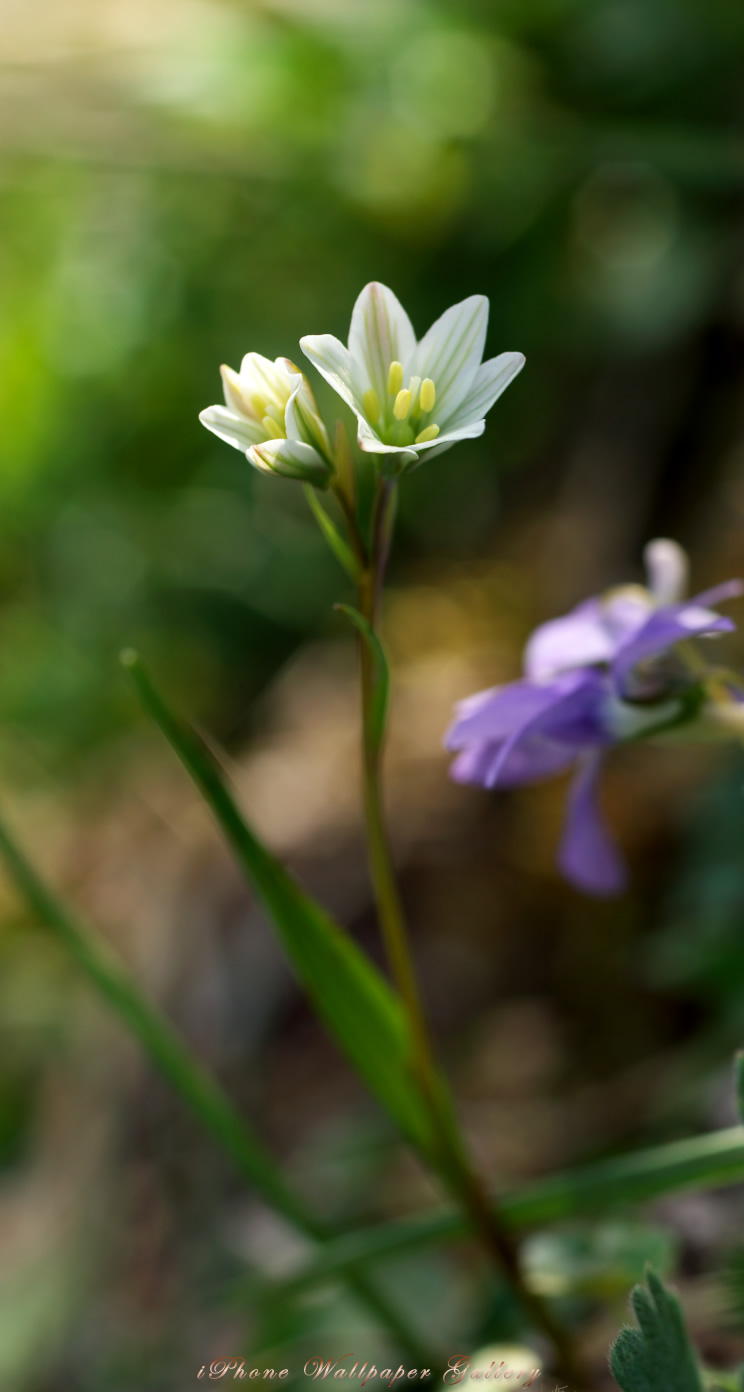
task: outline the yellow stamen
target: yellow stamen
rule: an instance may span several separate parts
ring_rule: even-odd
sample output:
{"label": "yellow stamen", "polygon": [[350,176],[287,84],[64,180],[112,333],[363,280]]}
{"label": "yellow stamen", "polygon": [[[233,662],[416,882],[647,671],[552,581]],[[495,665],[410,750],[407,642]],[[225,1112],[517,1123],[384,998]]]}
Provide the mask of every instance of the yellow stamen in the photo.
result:
{"label": "yellow stamen", "polygon": [[370,424],[375,425],[379,421],[380,415],[380,407],[377,394],[371,387],[363,393],[363,406],[365,415]]}
{"label": "yellow stamen", "polygon": [[440,431],[440,427],[435,424],[430,424],[417,435],[414,442],[416,444],[421,444],[432,440],[436,438]]}
{"label": "yellow stamen", "polygon": [[267,403],[259,394],[253,394],[250,399],[250,403],[254,412],[259,420],[263,419],[267,412]]}
{"label": "yellow stamen", "polygon": [[270,439],[285,438],[285,429],[284,425],[271,415],[267,413],[262,420],[262,424]]}
{"label": "yellow stamen", "polygon": [[428,412],[433,409],[436,398],[436,391],[434,381],[429,378],[425,378],[421,384],[420,397],[420,407],[423,412]]}
{"label": "yellow stamen", "polygon": [[390,365],[388,376],[388,390],[390,394],[397,396],[402,386],[403,380],[403,368],[401,363],[397,360],[393,360]]}
{"label": "yellow stamen", "polygon": [[411,403],[411,391],[407,389],[398,390],[393,409],[393,413],[396,419],[401,421],[405,419],[410,411]]}

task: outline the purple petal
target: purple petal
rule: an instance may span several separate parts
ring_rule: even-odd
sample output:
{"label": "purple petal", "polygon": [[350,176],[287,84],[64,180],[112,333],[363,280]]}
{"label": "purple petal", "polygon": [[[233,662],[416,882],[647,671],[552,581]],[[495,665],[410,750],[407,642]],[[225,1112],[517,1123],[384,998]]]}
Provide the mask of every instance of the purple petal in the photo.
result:
{"label": "purple petal", "polygon": [[503,742],[488,776],[487,786],[495,786],[507,772],[507,767],[516,750],[537,737],[552,738],[574,752],[579,748],[608,742],[602,726],[601,716],[607,692],[606,678],[590,668],[583,671],[566,674],[547,687],[539,689],[550,693],[551,699],[537,710],[529,711]]}
{"label": "purple petal", "polygon": [[677,643],[695,636],[731,631],[736,628],[732,621],[690,601],[685,604],[657,609],[641,628],[618,649],[613,666],[613,675],[620,691],[624,690],[632,668],[645,659],[662,653]]}
{"label": "purple petal", "polygon": [[598,599],[590,599],[565,616],[542,625],[535,630],[528,642],[524,656],[524,667],[527,677],[540,682],[569,669],[610,660],[615,646],[602,619],[602,607]]}
{"label": "purple petal", "polygon": [[528,719],[551,706],[557,697],[553,685],[540,686],[525,680],[519,680],[503,686],[477,693],[458,704],[456,719],[445,735],[445,746],[451,750],[460,749],[474,741],[499,742],[510,737]]}
{"label": "purple petal", "polygon": [[605,598],[602,608],[602,617],[612,643],[613,652],[643,627],[655,608],[649,595],[640,587],[627,586],[612,592]]}
{"label": "purple petal", "polygon": [[487,786],[487,776],[491,765],[500,746],[488,741],[482,741],[471,745],[461,751],[457,756],[450,767],[450,776],[455,782]]}
{"label": "purple petal", "polygon": [[494,749],[491,765],[487,772],[486,786],[493,787],[497,780],[499,787],[515,787],[543,780],[566,771],[576,759],[576,748],[571,745],[539,738],[526,738],[514,743],[508,752]]}
{"label": "purple petal", "polygon": [[620,893],[626,885],[626,870],[615,844],[603,821],[598,803],[598,782],[603,760],[601,753],[595,752],[586,757],[581,763],[568,796],[565,827],[559,851],[558,862],[563,875],[578,888],[587,893],[603,897],[608,897]]}
{"label": "purple petal", "polygon": [[707,607],[717,605],[727,600],[740,597],[744,592],[744,582],[739,579],[733,579],[711,588],[694,597],[690,602],[693,605]]}
{"label": "purple petal", "polygon": [[[547,740],[531,740],[515,746],[504,762],[498,778],[500,787],[513,787],[542,780],[563,772],[571,766],[576,756],[576,749]],[[450,775],[456,782],[474,784],[486,787],[492,786],[491,774],[501,755],[503,743],[484,741],[470,745],[459,754],[451,766]]]}

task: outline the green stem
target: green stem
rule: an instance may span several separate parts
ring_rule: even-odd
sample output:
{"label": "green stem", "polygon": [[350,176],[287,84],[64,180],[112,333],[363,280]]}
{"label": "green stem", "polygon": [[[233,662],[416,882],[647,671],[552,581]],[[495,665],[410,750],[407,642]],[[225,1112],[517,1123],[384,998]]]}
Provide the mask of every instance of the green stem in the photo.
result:
{"label": "green stem", "polygon": [[[522,1275],[517,1246],[473,1168],[440,1082],[422,1001],[393,863],[382,794],[382,741],[374,728],[374,666],[369,644],[361,642],[360,650],[363,744],[363,795],[371,882],[389,963],[409,1024],[412,1048],[412,1066],[435,1126],[442,1158],[441,1174],[464,1207],[490,1256],[508,1281],[517,1300],[536,1326],[548,1336],[559,1358],[561,1374],[577,1389],[587,1385],[570,1337],[546,1303],[529,1288]],[[377,626],[391,533],[389,511],[394,503],[394,484],[380,479],[374,511],[370,559],[359,583],[358,608],[374,632]]]}
{"label": "green stem", "polygon": [[[271,1206],[308,1237],[321,1244],[333,1239],[333,1233],[315,1219],[284,1181],[274,1161],[214,1078],[206,1071],[160,1011],[142,993],[112,949],[80,923],[47,887],[1,821],[0,852],[14,881],[38,917],[53,931],[98,991],[128,1027],[156,1068],[161,1072],[204,1127],[232,1159],[237,1168]],[[394,1307],[378,1291],[365,1272],[352,1264],[346,1275],[353,1290],[394,1338],[422,1366],[431,1356]]]}
{"label": "green stem", "polygon": [[[501,1219],[512,1230],[529,1229],[633,1203],[643,1203],[675,1191],[726,1186],[744,1180],[744,1129],[737,1127],[599,1161],[544,1178],[500,1198]],[[321,1253],[286,1282],[287,1290],[296,1291],[335,1277],[351,1263],[368,1265],[443,1242],[459,1240],[469,1232],[469,1222],[460,1209],[429,1212],[344,1234],[325,1245]]]}

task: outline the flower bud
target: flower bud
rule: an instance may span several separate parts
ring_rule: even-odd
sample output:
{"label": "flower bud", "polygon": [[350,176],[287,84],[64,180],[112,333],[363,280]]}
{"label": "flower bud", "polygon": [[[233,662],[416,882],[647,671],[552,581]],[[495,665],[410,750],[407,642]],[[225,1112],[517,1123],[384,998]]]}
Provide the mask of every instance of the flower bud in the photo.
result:
{"label": "flower bud", "polygon": [[329,463],[310,445],[301,440],[286,439],[269,441],[251,447],[247,452],[248,461],[261,472],[301,481],[324,490],[329,486],[333,472]]}

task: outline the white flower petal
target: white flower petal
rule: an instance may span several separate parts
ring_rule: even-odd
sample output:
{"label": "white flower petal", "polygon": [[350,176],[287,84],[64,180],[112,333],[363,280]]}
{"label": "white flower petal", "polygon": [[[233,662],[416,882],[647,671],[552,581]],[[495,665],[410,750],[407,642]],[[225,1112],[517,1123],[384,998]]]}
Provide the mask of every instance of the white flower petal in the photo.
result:
{"label": "white flower petal", "polygon": [[365,287],[358,297],[353,310],[349,338],[349,351],[355,367],[358,379],[355,384],[361,395],[369,386],[374,389],[380,402],[385,401],[390,363],[398,360],[403,366],[405,380],[409,377],[416,346],[415,334],[407,314],[393,292],[379,282],[372,282]]}
{"label": "white flower petal", "polygon": [[657,605],[672,605],[682,601],[687,591],[689,572],[689,561],[686,553],[679,544],[672,540],[664,538],[657,538],[647,544],[644,550],[644,560],[649,582],[648,587]]}
{"label": "white flower petal", "polygon": [[291,360],[286,358],[276,360],[284,365],[291,387],[291,393],[287,401],[284,416],[285,431],[287,438],[303,441],[312,446],[326,457],[330,455],[330,446],[325,426],[320,416],[312,389],[307,379]]}
{"label": "white flower petal", "polygon": [[238,415],[222,406],[216,405],[205,409],[199,414],[199,419],[206,428],[223,440],[244,452],[251,446],[259,443],[266,439],[266,432],[261,423],[249,419],[242,415]]}
{"label": "white flower petal", "polygon": [[484,417],[498,398],[523,367],[525,359],[521,353],[513,352],[506,352],[481,364],[477,369],[470,389],[452,416],[447,419],[446,426],[447,433],[466,424],[471,420]]}
{"label": "white flower petal", "polygon": [[240,416],[247,416],[257,419],[255,411],[247,403],[243,396],[242,383],[239,374],[228,366],[223,364],[220,368],[220,372],[223,384],[223,392],[225,403],[229,411]]}
{"label": "white flower petal", "polygon": [[448,449],[459,440],[476,438],[484,433],[486,426],[486,420],[482,419],[477,421],[473,421],[454,430],[448,430],[438,436],[433,440],[423,442],[412,447],[418,455],[427,452],[429,458]]}
{"label": "white flower petal", "polygon": [[436,389],[436,404],[433,414],[439,423],[446,422],[455,412],[471,387],[476,370],[482,359],[487,327],[489,303],[487,297],[475,295],[448,309],[431,327],[419,345],[416,353],[414,372],[423,379],[427,377],[434,381]]}
{"label": "white flower petal", "polygon": [[285,366],[285,360],[279,358],[275,362],[256,352],[250,352],[243,357],[240,370],[241,387],[248,401],[254,395],[261,398],[280,417],[284,410],[291,387],[288,379],[289,375]]}
{"label": "white flower petal", "polygon": [[332,334],[304,336],[300,341],[300,346],[304,354],[348,405],[357,411],[360,404],[356,396],[352,379],[351,364],[351,357],[348,349]]}
{"label": "white flower petal", "polygon": [[318,487],[326,487],[330,481],[331,473],[329,466],[312,446],[297,440],[272,440],[250,448],[247,452],[248,461],[262,472],[312,483]]}

